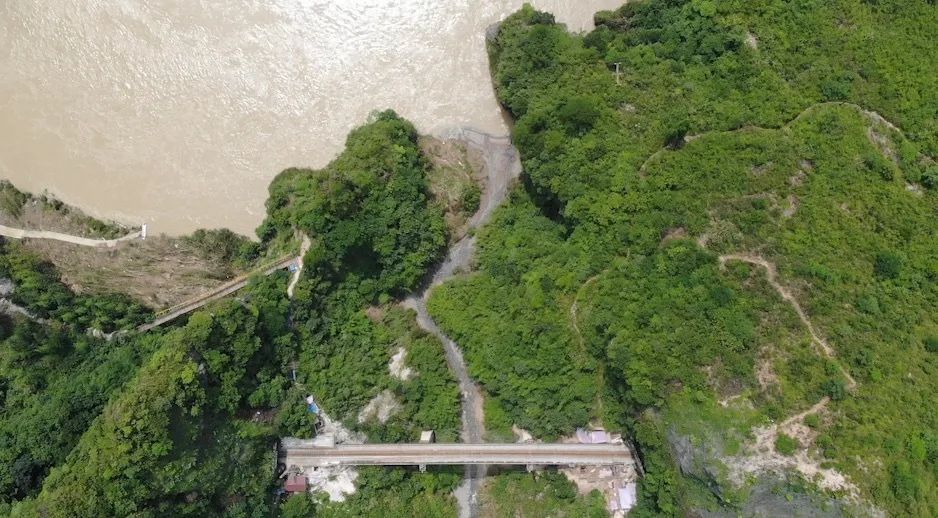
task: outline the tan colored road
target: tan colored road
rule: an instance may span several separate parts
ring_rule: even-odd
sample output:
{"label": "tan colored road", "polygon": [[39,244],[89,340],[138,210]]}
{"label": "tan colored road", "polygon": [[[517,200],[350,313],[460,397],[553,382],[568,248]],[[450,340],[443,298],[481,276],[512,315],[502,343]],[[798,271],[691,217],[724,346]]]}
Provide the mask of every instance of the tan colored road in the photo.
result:
{"label": "tan colored road", "polygon": [[609,465],[633,464],[635,460],[627,446],[610,444],[491,444],[442,443],[438,444],[371,444],[357,445],[345,444],[332,447],[292,447],[283,452],[283,462],[286,466],[309,467],[337,465],[499,465]]}
{"label": "tan colored road", "polygon": [[40,230],[29,230],[21,229],[0,225],[0,235],[15,239],[46,239],[60,241],[74,244],[82,246],[112,248],[121,242],[136,239],[141,237],[141,231],[136,231],[120,238],[108,240],[87,238],[56,232]]}

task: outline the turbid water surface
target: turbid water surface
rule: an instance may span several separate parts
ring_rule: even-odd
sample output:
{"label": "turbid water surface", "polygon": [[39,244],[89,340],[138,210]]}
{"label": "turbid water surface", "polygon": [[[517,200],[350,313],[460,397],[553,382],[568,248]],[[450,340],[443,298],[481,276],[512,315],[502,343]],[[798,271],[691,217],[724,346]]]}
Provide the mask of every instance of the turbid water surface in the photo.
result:
{"label": "turbid water surface", "polygon": [[[453,127],[470,127],[495,135],[507,133],[490,84],[484,41],[485,29],[519,7],[522,0],[4,0],[0,5],[0,177],[33,192],[46,191],[93,214],[131,224],[149,222],[151,231],[179,234],[201,227],[227,227],[251,235],[262,217],[267,184],[285,166],[323,166],[340,151],[348,130],[364,122],[371,111],[390,107],[414,121],[423,133],[441,133]],[[595,10],[615,8],[622,0],[542,0],[532,2],[575,29],[589,28]]]}

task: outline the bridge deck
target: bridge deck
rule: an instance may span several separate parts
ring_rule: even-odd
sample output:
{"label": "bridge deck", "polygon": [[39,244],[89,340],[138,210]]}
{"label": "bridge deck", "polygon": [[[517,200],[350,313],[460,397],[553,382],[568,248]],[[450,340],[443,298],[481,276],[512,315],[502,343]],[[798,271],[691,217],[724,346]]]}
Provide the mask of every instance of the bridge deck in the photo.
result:
{"label": "bridge deck", "polygon": [[146,332],[173,320],[185,314],[192,312],[209,303],[223,298],[244,288],[248,283],[251,276],[256,274],[269,275],[279,270],[286,268],[298,260],[294,257],[289,257],[278,261],[255,271],[232,280],[190,301],[182,303],[157,313],[154,320],[137,328],[137,332]]}
{"label": "bridge deck", "polygon": [[281,452],[281,460],[286,466],[309,467],[337,465],[453,465],[476,464],[499,465],[610,465],[631,464],[635,462],[629,449],[625,445],[605,444],[439,444],[393,444],[337,445],[333,447],[289,447]]}

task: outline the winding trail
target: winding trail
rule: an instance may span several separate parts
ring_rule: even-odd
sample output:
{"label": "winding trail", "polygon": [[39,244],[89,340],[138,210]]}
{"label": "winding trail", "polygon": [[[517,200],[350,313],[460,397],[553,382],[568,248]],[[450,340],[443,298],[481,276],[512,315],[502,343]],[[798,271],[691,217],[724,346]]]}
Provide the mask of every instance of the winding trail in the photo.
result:
{"label": "winding trail", "polygon": [[[727,261],[738,261],[760,266],[766,270],[767,281],[777,291],[780,296],[792,306],[799,318],[808,330],[813,342],[816,346],[820,355],[830,359],[836,360],[836,352],[818,332],[797,300],[788,289],[780,284],[777,279],[777,271],[774,265],[760,256],[747,254],[726,254],[719,257],[720,266],[724,267]],[[857,384],[855,380],[839,361],[836,361],[837,366],[841,373],[848,381],[848,388],[852,391],[856,389]]]}
{"label": "winding trail", "polygon": [[[594,275],[588,279],[580,286],[575,295],[569,311],[569,315],[572,327],[576,336],[579,347],[579,353],[584,360],[589,357],[586,347],[586,343],[579,326],[578,304],[580,296],[584,290],[602,276],[608,269]],[[603,361],[596,362],[597,376],[597,385],[601,389],[597,391],[593,409],[595,416],[601,422],[604,411],[603,394],[602,387],[606,387],[605,365]]]}
{"label": "winding trail", "polygon": [[599,278],[606,270],[596,274],[585,281],[580,287],[574,297],[574,300],[570,308],[570,317],[572,326],[578,339],[581,350],[585,350],[585,342],[578,324],[578,305],[579,297],[583,290],[585,289]]}
{"label": "winding trail", "polygon": [[[792,119],[778,128],[749,125],[729,130],[714,130],[692,135],[688,135],[684,138],[685,143],[693,141],[706,136],[725,134],[732,134],[749,131],[787,131],[794,124],[817,109],[829,106],[842,106],[854,109],[874,123],[881,124],[894,131],[904,138],[907,138],[901,129],[877,112],[865,108],[857,104],[843,101],[831,101],[817,103],[807,107]],[[639,176],[644,177],[648,166],[668,151],[673,151],[671,147],[663,146],[646,158],[638,170]]]}
{"label": "winding trail", "polygon": [[[468,235],[451,247],[444,261],[436,267],[422,291],[406,298],[402,305],[416,311],[418,326],[440,340],[443,344],[448,365],[458,380],[462,396],[462,442],[467,443],[482,443],[484,436],[483,399],[480,388],[470,376],[460,347],[442,332],[427,310],[427,300],[432,289],[453,277],[458,273],[469,269],[475,252],[476,236]],[[469,222],[468,229],[474,229],[486,223],[491,217],[494,211],[507,197],[512,182],[520,176],[522,170],[518,152],[512,145],[509,137],[497,137],[467,129],[461,129],[444,134],[443,138],[458,140],[469,147],[480,150],[484,159],[487,181],[486,188],[481,200],[479,209]],[[485,465],[471,465],[466,467],[466,475],[464,481],[456,491],[461,516],[473,518],[479,515],[479,503],[478,493],[487,470]]]}
{"label": "winding trail", "polygon": [[289,299],[293,298],[295,288],[302,274],[304,263],[304,258],[311,246],[311,240],[307,235],[303,234],[300,250],[296,263],[296,271],[294,272],[287,288],[287,295]]}
{"label": "winding trail", "polygon": [[107,240],[87,238],[57,232],[40,230],[31,230],[21,229],[0,225],[0,236],[16,239],[43,239],[54,240],[82,246],[101,248],[111,248],[116,247],[119,243],[139,238],[142,236],[142,231],[137,231],[116,239]]}

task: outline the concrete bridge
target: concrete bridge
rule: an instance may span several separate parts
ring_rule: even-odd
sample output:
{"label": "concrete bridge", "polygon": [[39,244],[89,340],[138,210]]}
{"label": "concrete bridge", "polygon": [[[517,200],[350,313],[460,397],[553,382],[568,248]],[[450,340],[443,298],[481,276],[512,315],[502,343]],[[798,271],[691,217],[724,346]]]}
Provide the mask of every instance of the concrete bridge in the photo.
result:
{"label": "concrete bridge", "polygon": [[480,444],[464,443],[394,444],[342,444],[331,446],[302,445],[305,441],[284,439],[279,454],[280,463],[288,469],[295,467],[300,469],[339,466],[382,465],[386,466],[469,465],[577,466],[632,465],[636,462],[629,448],[622,444],[546,444],[536,443]]}

